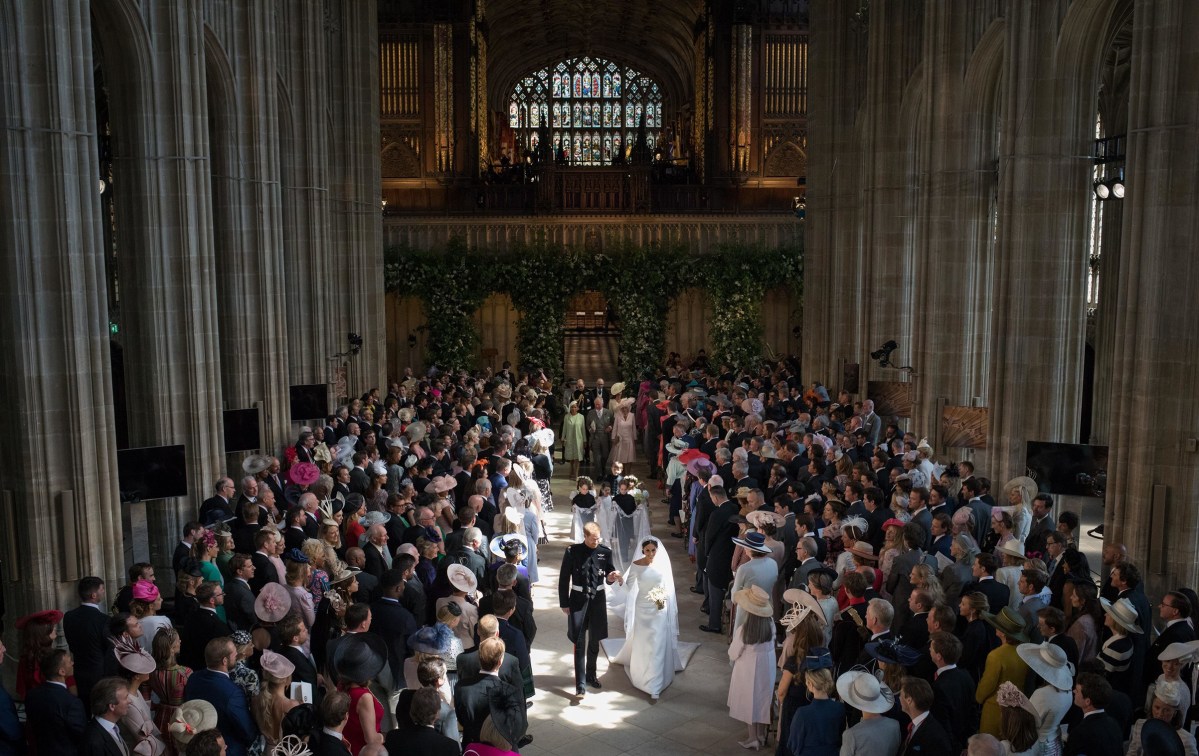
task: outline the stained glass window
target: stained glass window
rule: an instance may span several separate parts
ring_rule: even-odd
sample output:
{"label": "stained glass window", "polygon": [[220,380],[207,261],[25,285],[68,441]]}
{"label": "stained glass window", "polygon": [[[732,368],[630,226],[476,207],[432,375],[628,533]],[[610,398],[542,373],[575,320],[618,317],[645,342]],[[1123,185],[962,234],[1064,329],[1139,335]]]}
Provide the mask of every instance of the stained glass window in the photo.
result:
{"label": "stained glass window", "polygon": [[[509,108],[509,125],[516,133],[516,142],[523,149],[533,149],[542,136],[553,145],[555,159],[565,160],[574,165],[603,166],[626,161],[644,120],[647,147],[663,144],[661,133],[665,122],[661,90],[655,81],[635,70],[612,61],[591,57],[576,57],[531,73],[514,86]],[[554,128],[552,139],[545,135],[537,136],[538,128]]]}

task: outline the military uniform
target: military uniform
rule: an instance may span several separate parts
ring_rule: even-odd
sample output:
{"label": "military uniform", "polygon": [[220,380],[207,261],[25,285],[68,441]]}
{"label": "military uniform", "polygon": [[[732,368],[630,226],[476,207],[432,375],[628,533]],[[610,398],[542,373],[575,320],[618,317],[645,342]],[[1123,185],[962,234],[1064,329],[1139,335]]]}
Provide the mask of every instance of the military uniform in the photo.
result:
{"label": "military uniform", "polygon": [[576,686],[582,686],[585,680],[596,680],[596,667],[600,641],[608,636],[605,586],[608,574],[615,571],[611,549],[601,544],[592,549],[584,543],[576,543],[566,549],[560,573],[559,590],[560,607],[568,610],[568,638],[574,645],[574,659]]}

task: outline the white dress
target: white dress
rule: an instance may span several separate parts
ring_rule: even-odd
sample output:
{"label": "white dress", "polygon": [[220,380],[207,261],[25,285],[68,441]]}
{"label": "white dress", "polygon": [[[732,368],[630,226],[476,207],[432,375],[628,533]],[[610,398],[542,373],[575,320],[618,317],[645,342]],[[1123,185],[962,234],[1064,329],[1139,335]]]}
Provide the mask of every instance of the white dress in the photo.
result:
{"label": "white dress", "polygon": [[[677,607],[672,574],[664,546],[660,542],[654,562],[648,565],[631,564],[624,574],[624,584],[609,588],[609,608],[624,615],[625,637],[604,639],[602,645],[611,662],[623,666],[633,686],[656,699],[671,683],[676,672],[682,671],[698,644],[679,642]],[[665,598],[665,605],[661,610],[649,594],[656,588],[661,588]]]}
{"label": "white dress", "polygon": [[1050,685],[1042,685],[1036,689],[1030,698],[1030,702],[1039,713],[1038,720],[1038,744],[1044,756],[1057,756],[1061,753],[1060,724],[1073,703],[1073,694],[1069,691],[1062,691]]}
{"label": "white dress", "polygon": [[734,631],[728,654],[733,666],[727,703],[731,718],[747,723],[769,723],[771,719],[776,666],[776,661],[773,636],[769,641],[747,646],[742,639],[742,627]]}
{"label": "white dress", "polygon": [[599,515],[601,534],[607,534],[608,544],[613,553],[613,561],[618,571],[624,572],[632,562],[641,557],[641,544],[650,538],[650,528],[646,506],[643,498],[631,514],[627,514],[611,499],[605,496],[606,502]]}

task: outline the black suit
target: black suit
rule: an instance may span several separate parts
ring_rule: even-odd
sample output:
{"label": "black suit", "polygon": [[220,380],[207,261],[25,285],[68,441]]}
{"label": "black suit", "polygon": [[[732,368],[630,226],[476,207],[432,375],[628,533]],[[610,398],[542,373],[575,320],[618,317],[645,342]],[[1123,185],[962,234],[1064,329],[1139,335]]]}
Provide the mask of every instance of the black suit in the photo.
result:
{"label": "black suit", "polygon": [[248,523],[243,520],[239,519],[232,524],[230,528],[232,533],[233,540],[236,553],[251,554],[255,550],[254,541],[261,527],[259,522]]}
{"label": "black suit", "polygon": [[926,648],[929,640],[927,621],[928,612],[922,612],[912,616],[900,630],[899,638],[906,645],[917,650]]}
{"label": "black suit", "polygon": [[255,596],[247,583],[237,578],[233,578],[225,583],[225,599],[224,606],[228,623],[232,630],[251,631],[257,621],[254,609]]}
{"label": "black suit", "polygon": [[409,637],[418,630],[419,624],[412,614],[396,600],[385,598],[378,598],[370,605],[372,617],[370,632],[385,640],[389,650],[388,661],[397,685],[403,678],[403,662],[408,656],[407,642]]}
{"label": "black suit", "polygon": [[260,552],[256,551],[250,556],[255,569],[255,574],[249,583],[252,590],[255,594],[259,593],[264,585],[269,582],[281,583],[281,578],[274,564],[267,556]]}
{"label": "black suit", "polygon": [[[382,553],[376,546],[368,541],[363,547],[363,551],[365,556],[365,561],[363,571],[381,579],[383,573],[389,568],[386,560]],[[389,548],[387,545],[383,548]]]}
{"label": "black suit", "polygon": [[208,525],[228,520],[234,517],[233,506],[232,502],[220,496],[213,496],[203,502],[199,512],[199,519],[203,524]]}
{"label": "black suit", "polygon": [[1123,736],[1119,723],[1110,715],[1102,711],[1085,717],[1075,725],[1069,727],[1068,738],[1063,750],[1063,756],[1120,756],[1124,753],[1123,744]]}
{"label": "black suit", "polygon": [[172,562],[172,568],[175,572],[179,572],[182,564],[184,560],[191,557],[192,550],[191,546],[182,541],[176,545],[173,553]]}
{"label": "black suit", "polygon": [[125,753],[110,732],[92,718],[87,723],[84,729],[82,746],[79,753],[89,756],[125,756]]}
{"label": "black suit", "polygon": [[430,726],[413,726],[391,731],[386,735],[384,743],[389,756],[460,756],[462,749],[458,743]]}
{"label": "black suit", "polygon": [[[352,755],[343,740],[335,738],[323,732],[322,730],[312,738],[310,745],[313,756],[352,756]],[[351,715],[355,714],[351,710]]]}
{"label": "black suit", "polygon": [[965,749],[968,738],[979,730],[979,708],[975,703],[976,683],[969,672],[959,667],[954,667],[935,676],[932,683],[934,694],[934,704],[932,712],[949,734],[955,753],[959,753]]}
{"label": "black suit", "polygon": [[88,717],[83,702],[67,690],[65,686],[46,682],[27,692],[25,704],[27,723],[27,735],[39,754],[59,756],[79,753]]}
{"label": "black suit", "polygon": [[178,628],[181,641],[180,651],[178,657],[179,663],[194,670],[206,668],[204,652],[208,642],[215,638],[230,635],[231,631],[228,624],[220,619],[214,611],[202,607],[190,616],[185,624]]}
{"label": "black suit", "polygon": [[930,713],[903,743],[899,752],[899,756],[955,756],[961,751],[954,749],[949,734],[939,721]]}
{"label": "black suit", "polygon": [[1077,669],[1079,662],[1079,651],[1076,640],[1064,633],[1059,633],[1051,638],[1048,642],[1061,648],[1065,653],[1068,661]]}
{"label": "black suit", "polygon": [[708,521],[703,545],[706,556],[705,570],[707,581],[705,589],[709,611],[708,627],[720,630],[722,605],[726,593],[733,578],[731,563],[735,545],[731,539],[738,534],[738,526],[729,520],[738,513],[739,508],[735,500],[727,500],[714,510]]}
{"label": "black suit", "polygon": [[994,579],[977,581],[970,584],[963,589],[963,595],[973,592],[983,593],[987,597],[989,604],[989,612],[998,613],[1001,608],[1008,605],[1010,598],[1010,590],[1008,586]]}
{"label": "black suit", "polygon": [[301,650],[291,646],[284,646],[278,651],[281,655],[293,663],[295,667],[292,677],[294,682],[308,683],[312,686],[313,698],[313,705],[318,708],[324,692],[318,687],[318,671],[314,659],[307,656]]}
{"label": "black suit", "polygon": [[92,606],[82,605],[65,613],[62,623],[68,646],[74,658],[76,683],[79,696],[86,706],[93,684],[104,676],[108,668],[107,661],[112,656],[112,652],[107,629],[108,617],[104,612]]}
{"label": "black suit", "polygon": [[454,693],[456,714],[463,731],[463,743],[469,744],[479,742],[482,724],[491,712],[490,698],[494,690],[507,699],[507,704],[502,708],[518,711],[522,724],[516,733],[508,733],[517,740],[523,738],[527,729],[524,701],[519,689],[513,687],[494,675],[484,674],[478,681],[470,685],[462,685],[460,681]]}
{"label": "black suit", "polygon": [[356,578],[358,585],[358,590],[353,596],[355,603],[369,603],[373,600],[377,593],[379,584],[378,578],[365,572],[359,572]]}
{"label": "black suit", "polygon": [[[526,642],[527,646],[531,648],[537,631],[532,602],[527,598],[517,594],[516,598],[517,604],[516,609],[508,621],[512,626],[520,630]],[[488,614],[494,614],[493,607],[494,593],[482,598],[478,603],[479,616],[484,616]]]}

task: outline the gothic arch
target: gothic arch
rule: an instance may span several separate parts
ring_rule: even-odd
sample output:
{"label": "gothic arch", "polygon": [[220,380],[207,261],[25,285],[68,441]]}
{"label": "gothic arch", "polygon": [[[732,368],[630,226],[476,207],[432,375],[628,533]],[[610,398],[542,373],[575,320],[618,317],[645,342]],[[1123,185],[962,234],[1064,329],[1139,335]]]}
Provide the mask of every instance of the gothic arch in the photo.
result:
{"label": "gothic arch", "polygon": [[1095,96],[1099,89],[1104,52],[1110,42],[1113,28],[1122,14],[1131,12],[1133,0],[1096,0],[1088,3],[1072,3],[1061,26],[1058,45],[1054,57],[1054,68],[1058,81],[1059,133],[1073,145],[1081,146],[1084,151],[1071,154],[1087,154],[1093,135],[1095,112]]}

